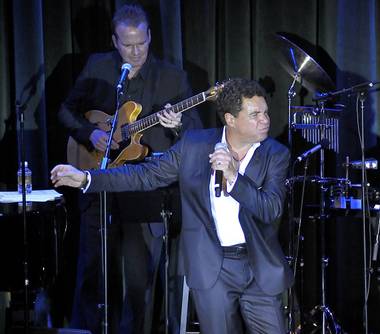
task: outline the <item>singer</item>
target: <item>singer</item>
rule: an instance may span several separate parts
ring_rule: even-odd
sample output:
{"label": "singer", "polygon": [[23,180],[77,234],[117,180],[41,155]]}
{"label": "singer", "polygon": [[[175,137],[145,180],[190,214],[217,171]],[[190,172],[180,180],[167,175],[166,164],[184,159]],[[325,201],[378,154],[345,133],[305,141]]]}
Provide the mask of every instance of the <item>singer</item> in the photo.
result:
{"label": "singer", "polygon": [[[112,40],[115,50],[107,53],[92,54],[77,80],[73,89],[62,105],[59,114],[60,120],[73,138],[91,151],[95,149],[103,153],[109,136],[84,116],[87,111],[95,109],[111,115],[115,112],[115,105],[118,83],[122,85],[121,105],[128,101],[134,101],[142,105],[142,110],[138,117],[145,117],[161,108],[168,102],[175,103],[192,96],[186,73],[177,67],[157,59],[150,51],[151,35],[147,13],[138,5],[126,5],[120,7],[115,13],[112,20]],[[139,194],[131,193],[110,194],[106,195],[110,207],[107,213],[113,218],[108,226],[109,291],[108,292],[109,308],[109,333],[144,333],[144,328],[149,328],[152,317],[154,279],[157,275],[161,252],[163,224],[128,220],[127,215],[139,218],[143,211],[151,210],[150,194],[146,195],[143,203],[139,203]],[[102,311],[97,305],[103,303],[99,207],[99,196],[95,194],[81,194],[79,199],[80,219],[80,238],[77,276],[72,316],[70,323],[71,328],[90,330],[92,334],[102,334]],[[160,125],[152,127],[144,132],[144,145],[148,146],[151,152],[162,152],[174,144],[185,129],[202,127],[196,108],[183,114],[167,112],[160,117]],[[126,63],[131,65],[128,75],[121,66]],[[113,141],[112,148],[117,150],[119,143]],[[123,304],[123,285],[126,292],[125,299]]]}
{"label": "singer", "polygon": [[[283,203],[286,195],[285,182],[290,157],[287,148],[268,136],[270,121],[264,92],[257,82],[244,79],[233,79],[226,82],[223,90],[217,100],[218,113],[225,126],[219,129],[190,130],[157,161],[125,166],[105,171],[81,171],[69,165],[57,165],[51,172],[51,179],[55,187],[63,185],[84,189],[85,192],[141,190],[147,191],[179,181],[182,201],[181,251],[187,283],[191,289],[202,333],[235,334],[251,333],[284,334],[285,330],[280,294],[292,284],[292,275],[278,241],[278,223],[283,211]],[[222,196],[216,198],[214,187],[216,170],[223,172]],[[222,148],[215,143],[224,143],[228,149]]]}

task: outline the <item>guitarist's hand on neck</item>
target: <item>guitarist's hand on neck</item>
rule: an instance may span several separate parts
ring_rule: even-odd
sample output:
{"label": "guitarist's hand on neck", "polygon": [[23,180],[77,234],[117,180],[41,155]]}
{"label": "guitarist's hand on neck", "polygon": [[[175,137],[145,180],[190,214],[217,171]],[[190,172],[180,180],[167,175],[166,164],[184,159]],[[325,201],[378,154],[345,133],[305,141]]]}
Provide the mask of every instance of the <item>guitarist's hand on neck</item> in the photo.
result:
{"label": "guitarist's hand on neck", "polygon": [[[96,150],[103,152],[107,149],[106,148],[108,140],[108,134],[104,131],[99,129],[95,129],[91,134],[90,136],[90,140]],[[119,144],[113,139],[111,144],[111,148],[114,149],[119,149]]]}
{"label": "guitarist's hand on neck", "polygon": [[160,123],[163,126],[167,128],[176,129],[180,128],[182,124],[181,121],[182,115],[180,112],[176,113],[173,110],[172,112],[171,105],[166,103],[165,108],[162,112],[157,115]]}

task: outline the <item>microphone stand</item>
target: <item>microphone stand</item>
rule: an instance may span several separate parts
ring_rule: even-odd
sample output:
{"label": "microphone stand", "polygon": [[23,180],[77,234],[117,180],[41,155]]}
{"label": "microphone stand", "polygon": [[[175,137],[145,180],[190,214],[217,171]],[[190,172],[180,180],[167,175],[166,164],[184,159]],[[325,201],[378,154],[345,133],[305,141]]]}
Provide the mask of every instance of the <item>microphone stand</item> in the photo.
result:
{"label": "microphone stand", "polygon": [[[103,317],[102,330],[103,334],[108,334],[108,262],[107,257],[108,253],[107,238],[107,224],[108,220],[107,209],[107,191],[100,192],[100,204],[101,246],[101,259],[102,263],[103,283],[103,291],[104,295],[103,300]],[[111,147],[113,137],[117,126],[119,111],[120,102],[120,98],[123,94],[123,85],[118,85],[116,91],[116,109],[112,120],[111,129],[109,135],[105,152],[101,162],[100,169],[102,170],[106,170],[108,166]]]}
{"label": "microphone stand", "polygon": [[[293,210],[294,202],[294,197],[293,190],[294,184],[290,184],[290,199],[288,203],[289,237],[288,252],[287,261],[291,268],[293,266],[294,256],[294,244],[293,230],[294,224],[294,214]],[[296,82],[299,77],[299,73],[295,72],[293,80],[288,90],[288,139],[288,144],[291,156],[291,162],[292,160],[293,153],[292,144],[292,115],[291,111],[292,99],[296,96],[295,87]],[[289,287],[287,294],[287,303],[284,307],[287,312],[287,325],[288,333],[295,333],[295,322],[294,297],[293,288]],[[293,170],[290,170],[290,175],[287,177],[291,180],[293,176]],[[294,268],[295,273],[296,268]]]}
{"label": "microphone stand", "polygon": [[344,94],[360,93],[374,87],[376,85],[380,83],[380,82],[375,82],[367,81],[369,82],[364,82],[348,88],[344,88],[336,91],[324,93],[317,94],[313,99],[315,101],[324,101],[330,98],[332,98],[339,95]]}
{"label": "microphone stand", "polygon": [[[165,329],[165,334],[169,334],[169,220],[172,214],[171,210],[168,210],[163,207],[160,213],[164,223],[164,238],[163,236],[164,242],[165,263],[164,276],[164,297]],[[164,203],[169,199],[165,198]],[[165,196],[169,196],[166,192]]]}
{"label": "microphone stand", "polygon": [[[327,334],[326,328],[329,332],[340,333],[340,327],[335,321],[333,314],[330,310],[326,303],[326,271],[329,261],[328,257],[326,255],[326,237],[325,239],[327,214],[325,209],[326,201],[326,193],[327,189],[324,183],[325,171],[325,150],[322,145],[320,152],[320,177],[321,181],[320,188],[320,209],[319,213],[320,227],[319,235],[320,239],[321,265],[321,304],[315,308],[321,310],[322,322],[322,334]],[[320,121],[322,125],[320,136],[322,142],[325,138],[326,125],[325,110],[325,100],[319,101],[321,113],[320,116]]]}
{"label": "microphone stand", "polygon": [[[325,197],[326,189],[322,181],[320,188],[320,212],[319,216],[320,222],[320,239],[321,261],[321,301],[322,323],[322,333],[325,334],[326,332],[326,313],[329,314],[329,310],[326,304],[326,268],[328,265],[328,259],[326,256],[325,251],[326,247],[325,242],[325,224],[326,220],[325,205]],[[323,180],[325,175],[324,166],[325,157],[323,148],[321,148],[320,153],[320,177],[323,182]],[[324,105],[324,101],[320,101],[321,111],[321,116],[320,122],[324,125],[325,124]],[[323,126],[321,128],[321,140],[325,139],[325,127]]]}
{"label": "microphone stand", "polygon": [[23,267],[24,269],[24,333],[27,334],[29,333],[29,314],[28,309],[29,305],[29,267],[28,262],[29,258],[28,249],[28,240],[26,212],[26,203],[25,170],[25,157],[24,134],[24,112],[25,104],[21,104],[16,100],[16,112],[19,119],[19,141],[20,155],[22,175],[22,208],[23,230],[24,257]]}
{"label": "microphone stand", "polygon": [[[348,94],[357,93],[357,101],[360,101],[360,116],[361,126],[359,131],[359,135],[361,148],[361,204],[362,219],[363,249],[363,260],[364,292],[363,321],[364,333],[368,334],[368,307],[367,303],[368,299],[368,285],[370,271],[367,264],[366,218],[366,207],[365,203],[367,190],[365,168],[365,145],[364,114],[364,102],[366,98],[366,92],[380,83],[379,81],[374,82],[368,81],[351,87],[342,89],[337,91],[320,94],[313,98],[314,101],[323,101],[342,94]],[[321,156],[323,152],[321,149]]]}
{"label": "microphone stand", "polygon": [[361,134],[360,136],[361,140],[361,164],[362,162],[361,171],[361,199],[362,207],[361,205],[362,216],[363,250],[363,261],[364,289],[363,324],[364,328],[364,333],[368,334],[368,297],[368,281],[367,283],[368,275],[367,260],[366,221],[366,207],[365,203],[367,186],[366,185],[365,149],[365,141],[364,134],[365,136],[364,125],[364,102],[366,98],[366,95],[364,91],[358,92],[357,98],[360,102],[360,108],[361,126],[360,130]]}

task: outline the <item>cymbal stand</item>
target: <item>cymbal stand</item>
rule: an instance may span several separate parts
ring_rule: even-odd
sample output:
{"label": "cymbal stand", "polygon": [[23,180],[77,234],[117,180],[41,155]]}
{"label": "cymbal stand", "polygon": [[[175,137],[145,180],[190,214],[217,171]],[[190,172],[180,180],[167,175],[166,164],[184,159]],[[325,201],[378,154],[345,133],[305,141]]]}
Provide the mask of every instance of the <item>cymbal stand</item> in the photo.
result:
{"label": "cymbal stand", "polygon": [[361,157],[361,201],[362,204],[361,209],[362,213],[363,245],[363,261],[364,293],[363,318],[364,333],[368,334],[368,294],[369,290],[368,288],[369,272],[367,262],[367,247],[366,226],[367,228],[366,219],[366,195],[367,191],[366,180],[365,155],[365,141],[364,134],[365,136],[364,123],[364,104],[366,97],[366,93],[363,91],[357,93],[357,100],[360,101],[360,112],[361,124],[360,131]]}
{"label": "cymbal stand", "polygon": [[[289,231],[288,253],[287,260],[290,266],[293,267],[294,258],[293,249],[293,241],[294,214],[293,210],[294,200],[293,184],[290,184],[290,200],[288,203],[288,209]],[[295,87],[296,82],[299,77],[299,73],[295,73],[287,94],[288,98],[288,145],[290,150],[291,156],[291,161],[293,160],[292,157],[293,153],[292,146],[292,114],[291,109],[292,103],[292,99],[296,96]],[[295,329],[295,322],[294,299],[293,288],[289,287],[287,293],[287,298],[285,308],[287,312],[287,325],[288,333],[294,333]],[[289,176],[290,181],[294,174],[293,169],[289,169]],[[294,270],[295,273],[295,267]]]}
{"label": "cymbal stand", "polygon": [[[326,188],[324,183],[321,181],[320,188],[320,200],[319,223],[320,230],[319,231],[321,259],[321,271],[320,275],[321,285],[321,305],[315,307],[314,309],[318,309],[322,314],[322,334],[326,334],[327,321],[329,320],[329,325],[332,325],[334,331],[332,333],[339,333],[340,331],[339,325],[336,324],[333,316],[331,312],[326,304],[326,269],[328,265],[329,260],[325,253],[326,249],[325,235],[326,215],[325,205],[326,203],[326,193],[328,189]],[[325,139],[325,131],[326,129],[324,101],[323,100],[319,102],[320,106],[320,121],[322,126],[320,127],[321,131],[321,140]],[[323,146],[320,151],[320,177],[323,182],[325,175],[324,165],[325,167],[325,151]],[[331,333],[331,328],[330,327],[329,333]]]}
{"label": "cymbal stand", "polygon": [[288,94],[288,143],[290,150],[292,147],[292,116],[291,110],[292,100],[296,95],[295,89],[295,84],[298,78],[299,78],[299,74],[295,72],[293,80],[290,87],[289,88],[287,96]]}

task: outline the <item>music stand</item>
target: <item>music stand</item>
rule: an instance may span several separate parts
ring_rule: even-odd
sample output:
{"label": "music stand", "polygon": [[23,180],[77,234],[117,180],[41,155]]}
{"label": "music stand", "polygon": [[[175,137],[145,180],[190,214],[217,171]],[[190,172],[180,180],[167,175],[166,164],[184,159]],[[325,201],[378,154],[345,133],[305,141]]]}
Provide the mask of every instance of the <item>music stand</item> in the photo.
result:
{"label": "music stand", "polygon": [[[129,208],[123,216],[123,219],[128,222],[144,224],[155,224],[162,221],[164,229],[162,236],[163,246],[160,250],[164,255],[164,275],[163,279],[164,309],[164,316],[165,334],[168,334],[170,326],[169,315],[170,311],[169,306],[169,276],[170,254],[170,222],[180,222],[180,202],[178,185],[175,185],[153,191],[145,192],[130,192],[124,193],[124,199]],[[161,262],[159,259],[156,270],[160,273],[159,267]],[[149,157],[145,160],[152,160],[156,158]],[[149,210],[146,209],[146,203],[149,203]],[[155,288],[154,281],[151,289]],[[152,308],[154,305],[154,300],[152,300]]]}

